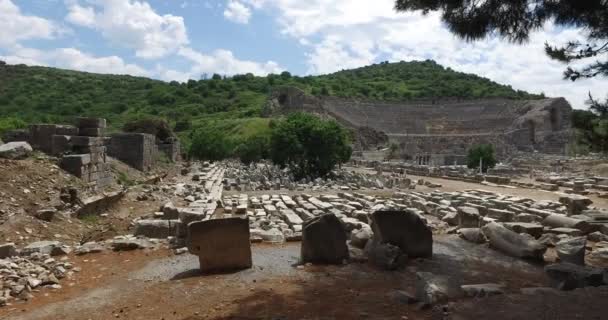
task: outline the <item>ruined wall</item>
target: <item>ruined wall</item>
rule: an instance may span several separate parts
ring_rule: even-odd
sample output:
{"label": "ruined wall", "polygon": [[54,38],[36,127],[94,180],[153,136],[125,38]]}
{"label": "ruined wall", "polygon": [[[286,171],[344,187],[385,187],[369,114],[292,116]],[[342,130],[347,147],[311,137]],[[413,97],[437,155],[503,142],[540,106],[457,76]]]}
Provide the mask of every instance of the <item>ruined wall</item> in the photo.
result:
{"label": "ruined wall", "polygon": [[161,152],[166,155],[166,156],[169,160],[173,162],[177,162],[181,160],[181,146],[179,140],[175,139],[173,140],[165,143],[161,142],[157,143],[157,148],[158,152]]}
{"label": "ruined wall", "polygon": [[141,171],[150,171],[154,165],[154,161],[157,150],[156,147],[156,140],[155,135],[139,133],[118,133],[111,136],[108,148],[108,154],[113,157],[118,159],[135,168]]}
{"label": "ruined wall", "polygon": [[447,164],[464,157],[468,148],[473,144],[490,143],[494,145],[500,158],[505,158],[514,150],[531,152],[536,151],[553,154],[564,154],[571,138],[570,117],[572,109],[564,98],[554,98],[534,100],[491,99],[477,100],[438,99],[395,102],[374,101],[331,97],[316,98],[307,95],[299,89],[293,88],[289,90],[282,89],[274,94],[275,99],[270,104],[275,112],[282,113],[301,111],[311,112],[336,119],[341,123],[351,128],[369,128],[386,134],[389,140],[401,146],[403,157],[413,159],[422,156],[427,160],[431,157]]}

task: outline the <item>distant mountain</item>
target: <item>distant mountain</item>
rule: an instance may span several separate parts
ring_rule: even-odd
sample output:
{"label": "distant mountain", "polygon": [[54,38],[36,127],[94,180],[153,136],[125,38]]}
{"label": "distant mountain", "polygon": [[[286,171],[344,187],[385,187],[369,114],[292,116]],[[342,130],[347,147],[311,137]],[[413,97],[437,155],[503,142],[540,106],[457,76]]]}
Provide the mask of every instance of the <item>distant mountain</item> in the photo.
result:
{"label": "distant mountain", "polygon": [[516,90],[475,75],[458,72],[442,66],[432,61],[392,63],[387,62],[325,75],[298,77],[285,72],[279,75],[260,77],[249,74],[226,78],[215,74],[209,79],[191,80],[186,83],[168,82],[133,76],[96,74],[43,67],[33,67],[0,63],[0,119],[16,118],[28,123],[37,122],[70,123],[75,116],[97,116],[107,118],[111,127],[117,129],[131,119],[147,117],[159,117],[167,119],[186,138],[192,129],[202,125],[213,125],[237,137],[254,134],[268,123],[265,119],[259,119],[262,107],[273,87],[291,85],[317,96],[331,96],[380,100],[400,100],[447,97],[476,98],[498,97],[518,99],[533,99],[541,96]]}

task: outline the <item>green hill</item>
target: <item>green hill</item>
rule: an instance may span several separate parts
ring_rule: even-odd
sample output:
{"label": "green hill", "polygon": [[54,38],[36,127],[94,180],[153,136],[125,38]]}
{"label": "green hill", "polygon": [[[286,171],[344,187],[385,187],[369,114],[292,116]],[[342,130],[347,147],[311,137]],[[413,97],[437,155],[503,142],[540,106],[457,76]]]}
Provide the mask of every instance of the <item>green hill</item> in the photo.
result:
{"label": "green hill", "polygon": [[118,130],[129,120],[148,117],[166,118],[186,142],[190,132],[198,126],[213,126],[238,140],[267,130],[268,120],[260,118],[261,109],[273,87],[288,85],[296,86],[311,94],[319,96],[357,97],[380,100],[401,100],[438,97],[482,98],[491,97],[504,97],[516,99],[540,98],[540,96],[514,90],[509,86],[501,85],[479,76],[457,72],[439,65],[432,61],[415,62],[382,63],[351,70],[346,70],[326,75],[298,77],[285,72],[281,74],[258,77],[251,74],[238,75],[228,78],[217,75],[205,80],[191,80],[186,83],[166,82],[139,77],[96,74],[42,67],[30,67],[23,65],[6,65],[0,61],[0,130],[13,126],[14,118],[29,122],[70,123],[75,116],[97,116],[107,118],[112,130]]}

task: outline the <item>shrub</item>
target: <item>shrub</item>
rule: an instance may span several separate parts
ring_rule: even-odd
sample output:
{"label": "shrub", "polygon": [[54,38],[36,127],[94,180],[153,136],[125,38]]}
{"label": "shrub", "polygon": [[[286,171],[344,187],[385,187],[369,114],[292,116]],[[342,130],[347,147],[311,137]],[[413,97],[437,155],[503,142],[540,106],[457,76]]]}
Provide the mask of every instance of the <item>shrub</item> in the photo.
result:
{"label": "shrub", "polygon": [[164,141],[175,136],[169,125],[166,121],[162,119],[152,118],[148,118],[127,122],[123,127],[123,131],[127,132],[144,133],[155,135],[159,140]]}
{"label": "shrub", "polygon": [[283,167],[289,167],[297,178],[326,176],[336,166],[349,160],[352,152],[349,132],[333,120],[322,120],[314,115],[303,113],[296,113],[291,115],[286,119],[276,122],[271,133],[271,158],[273,162]]}
{"label": "shrub", "polygon": [[267,136],[254,136],[247,139],[239,145],[237,147],[235,151],[236,156],[244,163],[247,164],[269,158],[270,140]]}
{"label": "shrub", "polygon": [[483,164],[482,172],[486,173],[489,168],[493,168],[497,162],[495,156],[494,147],[489,144],[482,144],[471,147],[468,152],[467,159],[468,167],[478,169],[480,164],[480,158],[482,161],[482,166]]}

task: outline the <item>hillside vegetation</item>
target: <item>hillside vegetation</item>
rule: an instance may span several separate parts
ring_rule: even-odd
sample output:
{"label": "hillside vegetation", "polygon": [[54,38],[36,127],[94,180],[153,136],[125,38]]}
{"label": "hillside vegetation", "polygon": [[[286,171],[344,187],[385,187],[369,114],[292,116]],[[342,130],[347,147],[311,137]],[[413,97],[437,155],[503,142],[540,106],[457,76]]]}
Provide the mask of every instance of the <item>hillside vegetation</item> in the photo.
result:
{"label": "hillside vegetation", "polygon": [[414,62],[383,63],[326,75],[299,77],[286,72],[281,74],[258,77],[251,74],[237,75],[227,78],[216,74],[208,79],[191,80],[186,83],[166,82],[139,77],[95,74],[50,68],[0,64],[0,129],[5,130],[11,127],[36,122],[69,123],[77,116],[92,116],[108,118],[110,130],[118,130],[126,123],[135,119],[155,117],[167,119],[187,145],[193,131],[200,127],[211,127],[236,140],[248,138],[260,132],[268,134],[268,120],[259,118],[262,107],[273,87],[289,85],[298,87],[310,94],[321,96],[355,97],[382,100],[400,100],[441,97],[482,98],[490,97],[523,98],[539,98],[540,96],[514,90],[509,86],[501,85],[479,76],[457,72],[439,65],[432,61]]}

